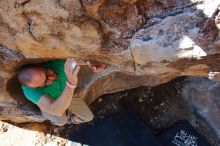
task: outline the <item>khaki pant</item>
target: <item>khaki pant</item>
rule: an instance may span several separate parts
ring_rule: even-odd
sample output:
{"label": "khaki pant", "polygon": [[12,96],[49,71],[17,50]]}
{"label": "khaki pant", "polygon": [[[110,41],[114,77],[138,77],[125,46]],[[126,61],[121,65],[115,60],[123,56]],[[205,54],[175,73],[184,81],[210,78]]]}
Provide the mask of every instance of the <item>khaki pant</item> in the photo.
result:
{"label": "khaki pant", "polygon": [[71,109],[69,108],[61,117],[53,115],[43,111],[41,111],[43,116],[47,119],[51,121],[54,125],[62,126],[66,124],[68,121],[68,124],[71,120],[73,123],[74,124],[78,124],[91,121],[94,117],[93,113],[92,112],[84,100],[80,98],[73,98],[71,104]]}

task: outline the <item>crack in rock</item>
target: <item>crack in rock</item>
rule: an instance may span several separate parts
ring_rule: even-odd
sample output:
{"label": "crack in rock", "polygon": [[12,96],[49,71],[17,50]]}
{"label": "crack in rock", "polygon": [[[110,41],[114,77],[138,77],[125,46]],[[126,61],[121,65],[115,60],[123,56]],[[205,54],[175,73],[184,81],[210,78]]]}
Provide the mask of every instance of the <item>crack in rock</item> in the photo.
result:
{"label": "crack in rock", "polygon": [[21,2],[16,2],[15,4],[15,8],[23,7],[32,0],[26,0]]}

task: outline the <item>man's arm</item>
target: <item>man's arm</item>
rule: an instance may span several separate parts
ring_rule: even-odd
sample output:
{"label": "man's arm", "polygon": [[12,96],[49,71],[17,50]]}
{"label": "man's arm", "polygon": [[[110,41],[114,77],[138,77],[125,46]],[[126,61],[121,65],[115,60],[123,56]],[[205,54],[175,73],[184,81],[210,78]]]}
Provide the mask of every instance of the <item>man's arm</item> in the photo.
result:
{"label": "man's arm", "polygon": [[87,65],[89,68],[93,70],[93,72],[98,73],[103,71],[106,67],[104,64],[96,62],[89,61],[85,61],[87,62],[81,60],[77,60],[77,64],[82,65]]}
{"label": "man's arm", "polygon": [[[60,116],[62,116],[65,111],[66,111],[69,106],[71,102],[72,98],[75,88],[71,88],[67,85],[66,85],[61,95],[55,100],[54,100],[47,95],[43,95],[40,99],[37,104],[41,110],[42,110],[53,115]],[[66,63],[65,64],[65,72],[67,77],[67,81],[71,84],[73,85],[77,85],[78,82],[77,75],[81,67],[77,66],[76,71],[73,67],[72,69],[72,65],[75,61],[72,59],[67,59]]]}
{"label": "man's arm", "polygon": [[47,95],[43,95],[40,99],[37,104],[41,110],[42,110],[50,114],[58,116],[62,116],[63,114],[69,106],[71,102],[72,96],[74,92],[74,89],[69,87],[66,85],[64,90],[60,96],[55,100],[54,100]]}

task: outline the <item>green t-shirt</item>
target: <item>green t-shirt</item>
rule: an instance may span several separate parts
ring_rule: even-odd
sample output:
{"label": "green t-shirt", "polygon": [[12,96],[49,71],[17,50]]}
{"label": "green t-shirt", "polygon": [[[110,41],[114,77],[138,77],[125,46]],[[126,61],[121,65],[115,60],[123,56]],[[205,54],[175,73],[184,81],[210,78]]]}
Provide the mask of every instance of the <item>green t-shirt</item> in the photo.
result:
{"label": "green t-shirt", "polygon": [[31,101],[36,104],[40,99],[42,95],[46,95],[45,94],[49,96],[53,99],[57,99],[61,94],[65,87],[66,81],[66,76],[64,70],[64,68],[65,60],[50,60],[52,61],[45,62],[41,64],[41,66],[48,69],[52,69],[58,76],[58,78],[51,84],[45,87],[35,88],[31,88],[24,85],[22,85],[22,89],[25,96]]}

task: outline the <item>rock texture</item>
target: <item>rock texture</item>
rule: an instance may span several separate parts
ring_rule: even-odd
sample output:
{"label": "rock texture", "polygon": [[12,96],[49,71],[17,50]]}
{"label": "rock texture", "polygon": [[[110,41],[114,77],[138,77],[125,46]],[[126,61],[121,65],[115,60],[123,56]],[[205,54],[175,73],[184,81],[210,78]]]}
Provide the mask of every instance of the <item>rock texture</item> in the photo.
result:
{"label": "rock texture", "polygon": [[220,140],[220,124],[219,126],[220,120],[220,113],[219,115],[220,109],[220,103],[219,99],[220,91],[220,87],[219,82],[216,82],[208,80],[204,78],[193,78],[191,77],[186,80],[187,83],[182,91],[184,97],[189,101],[191,101],[187,103],[190,104],[194,111],[198,114],[200,118],[208,124],[212,130],[218,137]]}
{"label": "rock texture", "polygon": [[77,59],[98,61],[106,64],[107,68],[104,72],[96,74],[92,73],[87,68],[83,68],[80,73],[80,84],[75,95],[85,99],[89,103],[93,102],[97,97],[104,94],[132,88],[140,86],[154,86],[168,81],[179,76],[199,76],[208,77],[209,72],[220,72],[220,67],[218,63],[220,59],[219,51],[220,51],[218,23],[217,25],[220,0],[112,0],[37,0],[0,0],[0,77],[1,81],[0,92],[1,119],[9,119],[16,122],[33,121],[42,121],[44,120],[34,106],[24,98],[15,77],[16,72],[19,67],[28,63],[37,63],[56,58],[62,58],[73,57]]}

